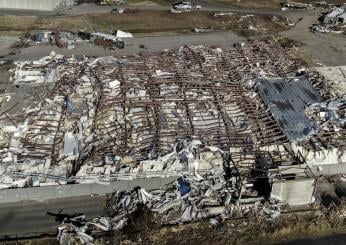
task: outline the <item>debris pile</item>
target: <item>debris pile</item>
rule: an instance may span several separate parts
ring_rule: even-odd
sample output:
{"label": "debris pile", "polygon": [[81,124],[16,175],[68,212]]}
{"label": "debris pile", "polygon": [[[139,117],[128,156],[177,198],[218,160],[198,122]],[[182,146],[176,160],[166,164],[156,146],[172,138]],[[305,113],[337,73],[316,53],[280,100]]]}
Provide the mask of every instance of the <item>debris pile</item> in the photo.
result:
{"label": "debris pile", "polygon": [[342,99],[334,99],[336,100],[331,100],[320,103],[316,103],[309,106],[305,109],[305,113],[311,120],[315,121],[318,127],[317,131],[321,131],[321,130],[329,132],[332,131],[338,132],[338,131],[346,129],[346,101]]}
{"label": "debris pile", "polygon": [[338,5],[324,1],[312,1],[311,3],[307,3],[294,1],[287,0],[289,1],[285,1],[281,4],[282,6],[281,10],[284,11],[289,10],[287,9],[304,10],[314,9],[318,8],[323,9],[329,9],[334,8]]}
{"label": "debris pile", "polygon": [[322,15],[319,19],[319,23],[317,24],[313,24],[311,28],[312,33],[313,32],[330,33],[330,32],[337,33],[345,33],[346,15],[344,8],[336,7],[334,7],[329,10],[326,14]]}
{"label": "debris pile", "polygon": [[[305,63],[288,55],[282,47],[272,41],[262,42],[257,41],[231,48],[221,49],[201,46],[185,47],[147,56],[105,57],[97,58],[78,56],[68,58],[54,53],[37,61],[16,62],[12,79],[13,85],[30,87],[36,84],[51,85],[47,93],[29,106],[22,106],[20,112],[9,113],[14,105],[11,98],[3,103],[0,116],[2,125],[0,137],[1,147],[0,151],[1,171],[3,178],[10,177],[13,181],[31,179],[33,180],[24,182],[35,186],[47,183],[56,183],[63,184],[69,181],[82,182],[86,181],[126,179],[174,175],[186,170],[202,172],[216,166],[221,166],[221,151],[230,153],[232,161],[235,165],[245,167],[239,171],[250,173],[259,155],[269,154],[276,164],[295,161],[290,155],[294,151],[268,146],[285,144],[290,140],[277,118],[273,117],[271,107],[265,98],[265,89],[260,94],[258,83],[262,79],[267,79],[281,77],[294,77],[298,72],[305,69],[306,77],[302,80],[296,79],[290,84],[290,79],[281,79],[290,86],[294,86],[303,90],[302,96],[317,97],[304,91],[307,83],[311,82],[316,89],[323,87],[323,78],[312,74]],[[279,90],[283,86],[279,78],[275,89]],[[183,144],[185,150],[179,151],[178,144]]]}
{"label": "debris pile", "polygon": [[283,204],[278,202],[273,199],[265,201],[264,197],[260,197],[257,192],[253,189],[253,185],[244,181],[240,181],[234,176],[227,180],[224,172],[216,172],[212,170],[197,178],[196,175],[184,175],[162,189],[148,191],[139,187],[132,191],[116,191],[108,201],[107,206],[109,217],[100,217],[87,222],[84,216],[82,218],[66,219],[59,227],[58,241],[62,244],[73,241],[87,242],[91,243],[93,241],[92,234],[101,231],[115,231],[120,229],[127,225],[128,219],[132,214],[144,207],[156,214],[158,218],[155,222],[159,222],[163,225],[167,225],[178,224],[209,219],[214,223],[219,219],[247,217],[249,215],[261,215],[272,220],[278,218],[283,207]]}
{"label": "debris pile", "polygon": [[[232,25],[232,30],[240,33],[243,35],[259,35],[273,31],[281,30],[285,29],[288,23],[288,20],[279,17],[265,16],[260,17],[252,14],[237,14],[230,12],[215,12],[213,15],[214,18],[218,18],[222,24],[224,29]],[[209,28],[210,29],[214,28],[211,25]]]}
{"label": "debris pile", "polygon": [[342,98],[346,99],[346,66],[334,66],[332,67],[317,67],[316,69],[319,73],[325,77],[326,82],[325,87],[327,87],[327,89],[323,89],[325,90],[320,92],[324,93],[329,93],[329,96],[324,96],[329,99],[334,98]]}
{"label": "debris pile", "polygon": [[284,10],[291,9],[296,9],[305,10],[312,9],[314,5],[310,4],[303,3],[290,1],[286,1],[281,5],[283,6],[281,10],[286,11]]}
{"label": "debris pile", "polygon": [[98,217],[91,220],[87,222],[85,215],[75,217],[71,218],[67,218],[62,221],[61,225],[58,226],[58,232],[57,239],[61,245],[76,244],[87,244],[89,245],[94,244],[94,239],[91,234],[96,231],[107,231],[105,232],[121,229],[125,223],[121,224],[117,226],[113,226],[113,222],[107,217]]}
{"label": "debris pile", "polygon": [[91,33],[80,31],[78,33],[63,31],[58,30],[60,29],[56,29],[52,32],[38,32],[19,39],[15,45],[18,47],[24,47],[35,45],[50,45],[57,46],[60,48],[74,49],[77,46],[91,44],[101,46],[108,49],[119,48],[125,48],[125,43],[121,38],[128,38],[133,37],[131,33],[118,30],[113,33],[115,34],[97,33]]}
{"label": "debris pile", "polygon": [[233,217],[243,217],[254,213],[267,215],[271,218],[278,218],[282,204],[275,205],[274,199],[271,205],[265,203],[264,198],[258,196],[258,193],[251,188],[251,184],[244,184],[240,193],[235,179],[228,182],[225,180],[223,175],[215,175],[211,173],[203,175],[204,179],[198,180],[193,176],[180,177],[175,183],[163,190],[154,190],[149,192],[144,189],[140,188],[131,192],[119,192],[115,193],[109,203],[110,212],[115,214],[119,217],[125,218],[130,213],[134,212],[139,204],[143,204],[149,209],[159,215],[162,224],[176,224],[218,217],[225,219]]}

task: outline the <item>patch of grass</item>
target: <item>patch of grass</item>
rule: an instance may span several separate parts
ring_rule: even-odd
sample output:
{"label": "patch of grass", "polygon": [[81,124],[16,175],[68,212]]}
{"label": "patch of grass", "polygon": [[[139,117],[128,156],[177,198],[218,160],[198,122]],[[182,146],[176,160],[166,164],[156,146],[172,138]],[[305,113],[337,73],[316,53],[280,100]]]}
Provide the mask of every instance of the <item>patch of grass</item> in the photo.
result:
{"label": "patch of grass", "polygon": [[55,16],[37,17],[0,16],[0,32],[20,32],[30,32],[42,30],[52,30],[58,26],[60,30],[73,31],[83,30],[88,31],[92,31],[92,26],[101,32],[110,33],[118,29],[138,33],[172,32],[179,33],[189,32],[194,28],[204,28],[214,30],[231,30],[246,36],[252,36],[276,33],[285,29],[283,25],[278,22],[273,21],[271,16],[259,16],[235,14],[230,16],[214,17],[214,12],[200,11],[195,11],[178,14],[174,14],[167,11],[160,11],[139,10],[124,14],[92,14],[76,16]]}
{"label": "patch of grass", "polygon": [[286,241],[310,237],[314,238],[327,235],[345,233],[346,227],[343,223],[343,219],[339,216],[333,216],[327,217],[319,212],[308,212],[302,213],[284,215],[276,220],[269,220],[259,217],[248,218],[250,219],[220,221],[217,226],[213,226],[208,222],[201,222],[160,228],[151,230],[147,237],[141,235],[141,238],[151,244],[185,244],[187,240],[189,244],[249,244],[253,245],[268,244],[277,244]]}
{"label": "patch of grass", "polygon": [[86,30],[90,30],[90,27],[83,16],[47,16],[43,17],[31,16],[0,16],[0,31],[20,31],[24,32],[38,30],[51,30],[57,27],[63,30],[77,31],[82,29]]}
{"label": "patch of grass", "polygon": [[221,4],[239,7],[249,8],[268,9],[276,9],[280,7],[280,4],[284,1],[282,0],[213,0],[209,2],[221,3],[219,4]]}
{"label": "patch of grass", "polygon": [[[119,15],[105,14],[101,15],[97,14],[90,14],[89,19],[97,26],[100,31],[109,32],[118,29],[129,31],[135,33],[142,33],[165,32],[170,31],[174,32],[190,30],[194,28],[204,28],[216,30],[229,30],[238,31],[248,29],[250,25],[253,26],[262,28],[262,30],[269,33],[283,30],[283,26],[278,23],[272,21],[270,16],[251,16],[243,18],[239,13],[231,16],[215,17],[213,16],[214,12],[200,11],[195,11],[178,14],[174,14],[167,11],[135,11],[127,14],[117,14]],[[257,34],[257,32],[252,32],[251,30],[252,35]]]}
{"label": "patch of grass", "polygon": [[126,5],[158,5],[163,6],[172,5],[174,3],[178,2],[178,0],[128,0],[123,3]]}

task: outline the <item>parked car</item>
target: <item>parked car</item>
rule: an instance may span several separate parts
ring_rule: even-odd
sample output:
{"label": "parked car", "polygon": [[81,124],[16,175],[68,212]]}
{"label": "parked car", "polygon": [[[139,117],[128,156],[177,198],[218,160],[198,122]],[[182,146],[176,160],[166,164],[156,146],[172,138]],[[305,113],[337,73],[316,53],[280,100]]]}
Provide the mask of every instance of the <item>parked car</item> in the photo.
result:
{"label": "parked car", "polygon": [[331,31],[330,28],[329,28],[325,26],[318,25],[314,25],[311,27],[311,31],[313,32],[328,33]]}
{"label": "parked car", "polygon": [[174,9],[183,10],[191,10],[192,8],[192,6],[191,2],[179,2],[174,4],[173,3],[173,7]]}

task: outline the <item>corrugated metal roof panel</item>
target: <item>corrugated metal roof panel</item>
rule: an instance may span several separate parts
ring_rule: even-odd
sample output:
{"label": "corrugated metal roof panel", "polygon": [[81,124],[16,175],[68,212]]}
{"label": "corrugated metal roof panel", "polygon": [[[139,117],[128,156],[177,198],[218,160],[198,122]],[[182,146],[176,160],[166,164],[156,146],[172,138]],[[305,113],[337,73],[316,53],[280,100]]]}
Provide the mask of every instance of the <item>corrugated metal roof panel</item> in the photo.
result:
{"label": "corrugated metal roof panel", "polygon": [[328,18],[334,18],[343,13],[344,11],[344,9],[342,8],[337,8],[335,9],[331,12],[328,14],[327,15]]}
{"label": "corrugated metal roof panel", "polygon": [[314,89],[306,77],[300,77],[300,78],[289,80],[281,78],[259,79],[258,89],[260,95],[269,108],[274,118],[289,140],[296,140],[305,138],[311,130],[314,125],[314,123],[305,116],[305,107],[313,103],[321,102],[322,99],[318,92]]}

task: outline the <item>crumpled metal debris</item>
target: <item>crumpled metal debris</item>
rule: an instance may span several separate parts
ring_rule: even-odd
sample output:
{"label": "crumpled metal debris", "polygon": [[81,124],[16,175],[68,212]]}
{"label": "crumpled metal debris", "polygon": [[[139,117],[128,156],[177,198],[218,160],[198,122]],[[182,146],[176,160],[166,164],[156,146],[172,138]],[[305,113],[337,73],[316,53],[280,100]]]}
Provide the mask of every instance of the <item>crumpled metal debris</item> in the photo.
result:
{"label": "crumpled metal debris", "polygon": [[[211,224],[217,224],[217,220],[238,217],[245,217],[251,214],[262,215],[267,218],[271,219],[275,219],[279,217],[282,205],[273,200],[269,203],[264,201],[263,197],[258,197],[257,193],[252,189],[252,185],[245,182],[237,182],[233,179],[226,181],[223,174],[208,173],[203,175],[203,179],[198,179],[193,175],[186,175],[179,178],[175,181],[162,189],[148,191],[140,187],[135,188],[133,191],[116,191],[108,202],[107,206],[108,212],[112,215],[108,217],[99,217],[87,222],[84,216],[66,220],[59,227],[58,239],[62,245],[72,242],[78,242],[81,244],[92,244],[93,240],[91,234],[99,230],[106,231],[115,231],[121,229],[127,225],[127,221],[130,215],[143,206],[143,205],[160,217],[161,224],[176,224],[196,221],[210,219]],[[241,190],[237,189],[241,184]]]}
{"label": "crumpled metal debris", "polygon": [[[64,57],[53,52],[48,56],[36,61],[16,62],[11,80],[19,89],[44,84],[47,89],[43,95],[28,106],[21,107],[20,112],[14,114],[13,118],[2,112],[0,119],[4,123],[0,129],[0,172],[3,177],[4,188],[8,187],[8,176],[15,181],[19,179],[23,181],[29,176],[32,180],[15,186],[39,186],[45,184],[65,184],[70,181],[81,183],[85,182],[154,177],[178,176],[182,173],[201,179],[204,172],[219,172],[222,168],[224,153],[229,153],[231,161],[243,168],[238,171],[249,172],[254,165],[259,147],[287,142],[286,138],[270,114],[267,107],[256,90],[255,81],[258,77],[274,77],[297,73],[298,69],[307,66],[301,61],[291,59],[280,46],[273,42],[255,42],[245,43],[238,48],[223,49],[200,46],[184,47],[149,56],[105,57],[96,58],[82,56]],[[279,64],[273,60],[280,60]]]}
{"label": "crumpled metal debris", "polygon": [[58,227],[58,231],[57,238],[60,244],[63,245],[77,244],[90,245],[94,244],[94,240],[93,236],[92,236],[94,232],[107,232],[122,229],[126,224],[126,220],[121,220],[117,221],[116,219],[112,219],[109,217],[97,217],[90,220],[86,220],[86,215],[82,215],[72,218],[65,218],[62,222]]}
{"label": "crumpled metal debris", "polygon": [[315,122],[318,128],[314,130],[314,134],[321,131],[333,131],[337,132],[346,128],[346,101],[343,99],[334,99],[323,102],[319,103],[315,103],[309,106],[305,109],[305,113],[309,118]]}
{"label": "crumpled metal debris", "polygon": [[[134,212],[137,209],[139,204],[143,204],[149,209],[160,216],[162,224],[175,224],[201,220],[216,217],[226,218],[239,217],[243,217],[252,212],[261,213],[269,218],[277,218],[280,214],[280,205],[275,205],[275,200],[271,204],[265,203],[263,197],[259,197],[256,191],[253,190],[251,184],[237,182],[233,180],[227,182],[222,174],[214,174],[210,173],[203,175],[203,180],[197,179],[193,175],[187,176],[183,176],[163,189],[148,191],[139,187],[131,192],[125,191],[119,191],[114,194],[108,205],[108,210],[117,217],[125,218],[127,214]],[[189,188],[182,189],[182,182],[185,187]]]}

